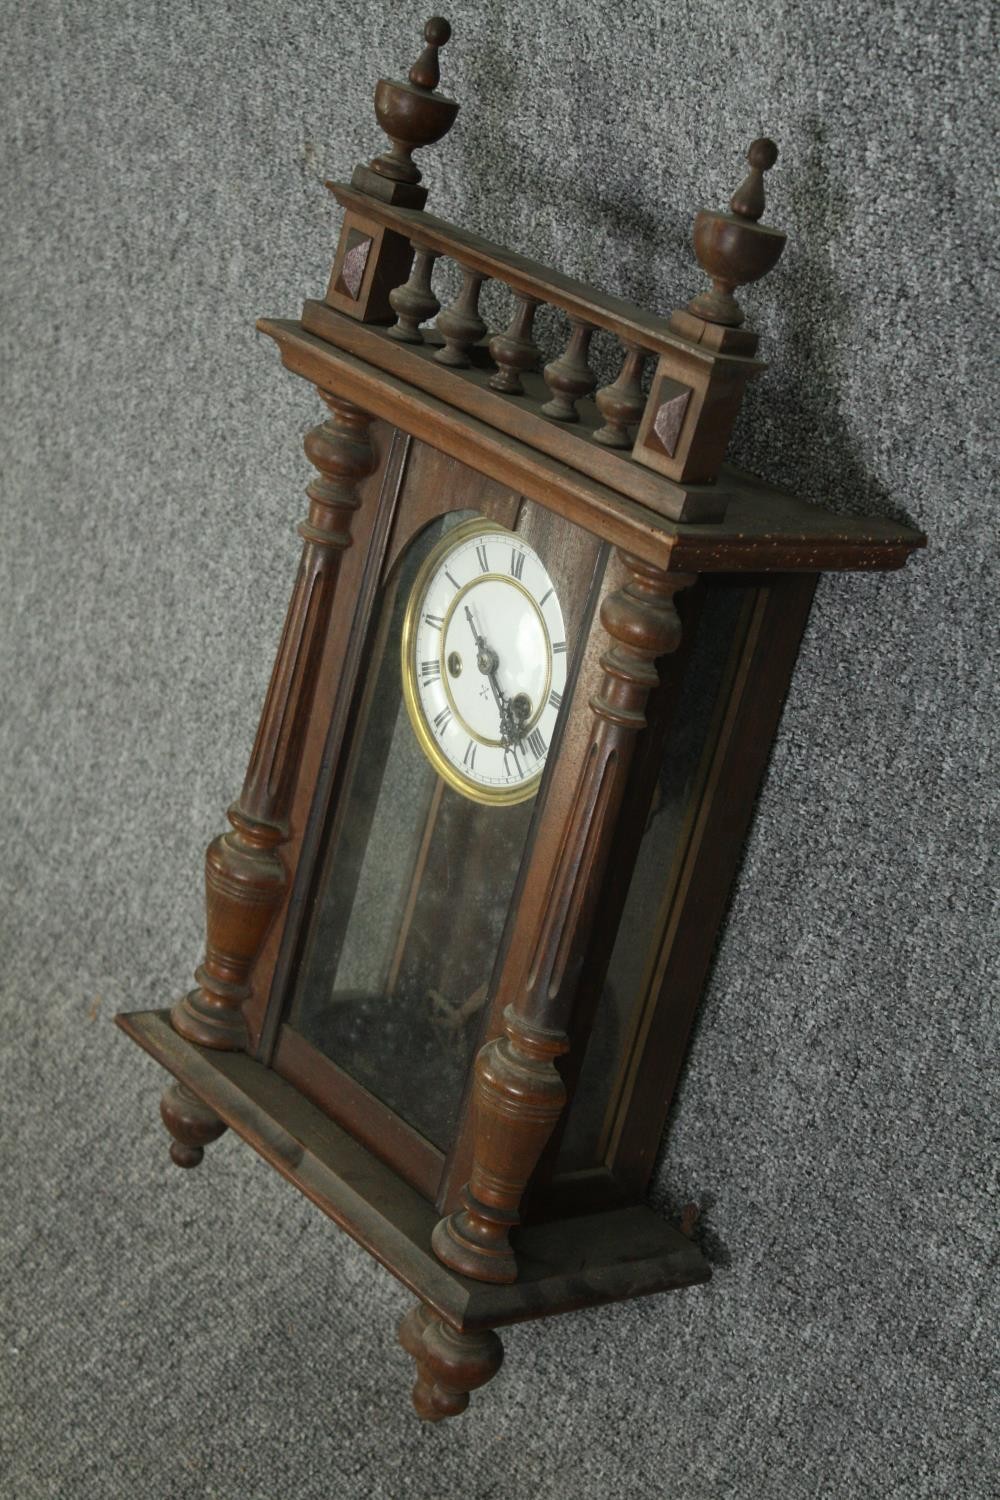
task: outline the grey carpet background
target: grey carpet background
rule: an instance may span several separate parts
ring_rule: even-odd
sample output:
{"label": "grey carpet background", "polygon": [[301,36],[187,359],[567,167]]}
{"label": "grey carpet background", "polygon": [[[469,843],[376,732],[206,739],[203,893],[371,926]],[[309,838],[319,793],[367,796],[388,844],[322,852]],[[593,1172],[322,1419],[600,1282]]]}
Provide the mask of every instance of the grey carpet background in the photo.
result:
{"label": "grey carpet background", "polygon": [[994,37],[985,0],[806,7],[799,0],[450,5],[457,36],[444,55],[445,84],[464,104],[451,138],[424,156],[435,211],[664,311],[700,285],[687,237],[695,208],[725,203],[750,138],[765,130],[782,143],[766,216],[791,236],[780,269],[746,299],[772,367],[748,400],[734,456],[832,508],[909,516],[932,540],[904,574],[823,582],[657,1176],[659,1206],[701,1200],[717,1274],[708,1288],[511,1331],[506,1369],[461,1421],[426,1431],[408,1413],[409,1364],[393,1343],[406,1295],[248,1151],[227,1136],[193,1175],[168,1167],[156,1110],[161,1075],[110,1026],[114,1010],[163,1004],[184,986],[202,945],[200,858],[241,780],[294,566],[307,469],[298,443],[321,409],[253,331],[257,314],[292,315],[325,285],[338,220],[322,184],[379,148],[369,97],[375,77],[411,64],[422,4],[24,0],[3,6],[0,210],[0,568],[3,799],[0,1210],[0,1496],[270,1500],[279,1496],[802,1500],[816,1496],[996,1496],[989,1098],[996,1034],[996,793],[988,753],[996,713],[995,474],[990,449],[997,306]]}

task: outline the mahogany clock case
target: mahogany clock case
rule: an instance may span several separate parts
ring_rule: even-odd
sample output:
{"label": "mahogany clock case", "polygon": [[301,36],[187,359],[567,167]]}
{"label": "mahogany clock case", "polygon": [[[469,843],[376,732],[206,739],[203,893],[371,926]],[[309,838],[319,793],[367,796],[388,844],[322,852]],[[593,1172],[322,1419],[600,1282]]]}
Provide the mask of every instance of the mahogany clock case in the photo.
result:
{"label": "mahogany clock case", "polygon": [[[160,1105],[176,1165],[191,1168],[229,1125],[418,1295],[398,1334],[417,1367],[414,1407],[428,1421],[459,1414],[502,1361],[499,1325],[696,1283],[710,1274],[687,1217],[675,1228],[642,1203],[714,942],[820,570],[897,570],[925,539],[911,528],[877,519],[832,516],[725,464],[726,449],[746,388],[764,369],[736,292],[776,267],[786,236],[765,221],[765,176],[779,156],[774,141],[754,139],[728,208],[695,215],[694,250],[710,284],[666,320],[430,215],[414,154],[448,133],[458,106],[437,88],[449,23],[432,17],[407,80],[380,79],[374,105],[389,145],[331,190],[345,212],[325,299],[306,301],[300,321],[261,320],[288,370],[314,385],[329,414],[304,441],[313,468],[300,565],[242,791],[206,855],[207,945],[194,988],[168,1011],[120,1015],[118,1024],[175,1076]],[[459,596],[529,600],[519,617],[544,645],[537,678],[522,676],[528,657],[466,605],[475,669],[499,723],[479,733],[480,761],[494,757],[493,790],[473,776],[476,742],[444,752],[459,722],[453,688],[429,717],[412,644],[426,623],[441,644],[419,667],[442,684],[464,672],[463,651],[444,645]],[[472,524],[481,528],[474,573],[425,614],[421,591]],[[506,293],[510,323],[492,334],[478,308],[484,281]],[[535,314],[543,307],[560,315],[564,344],[546,356],[535,341]],[[618,375],[602,385],[589,361],[595,339],[615,347]],[[433,280],[442,259],[460,271],[452,302],[441,304]],[[521,573],[529,555],[540,580],[534,601]],[[487,560],[502,535],[510,567]]]}
{"label": "mahogany clock case", "polygon": [[4,379],[0,380],[5,816],[3,1146],[0,1152],[5,1476],[18,1500],[107,1500],[109,1488],[170,1500],[182,1490],[360,1500],[379,1490],[428,1498],[491,1488],[542,1497],[674,1492],[804,1499],[821,1492],[992,1496],[991,1207],[985,1159],[992,1066],[983,1013],[997,987],[992,890],[995,494],[990,306],[993,48],[984,0],[908,6],[786,7],[778,26],[753,5],[492,8],[460,3],[441,74],[462,109],[450,135],[422,159],[431,211],[663,312],[702,286],[687,235],[696,208],[724,206],[753,133],[780,141],[767,218],[789,232],[784,259],[744,301],[769,366],[748,395],[731,451],[737,462],[839,512],[915,518],[933,541],[901,574],[822,578],[651,1194],[664,1219],[695,1198],[715,1279],[697,1292],[646,1299],[511,1330],[506,1367],[454,1427],[419,1433],[406,1400],[408,1362],[392,1331],[412,1297],[230,1132],[191,1174],[170,1166],[155,1102],[167,1076],[110,1025],[113,1011],[164,1008],[187,988],[205,936],[200,856],[241,784],[295,571],[307,475],[299,438],[324,412],[312,389],[282,372],[253,319],[323,298],[340,221],[323,183],[379,149],[369,99],[378,73],[405,78],[423,15],[364,3],[346,20],[325,4],[99,7],[43,0],[7,9],[1,64]]}

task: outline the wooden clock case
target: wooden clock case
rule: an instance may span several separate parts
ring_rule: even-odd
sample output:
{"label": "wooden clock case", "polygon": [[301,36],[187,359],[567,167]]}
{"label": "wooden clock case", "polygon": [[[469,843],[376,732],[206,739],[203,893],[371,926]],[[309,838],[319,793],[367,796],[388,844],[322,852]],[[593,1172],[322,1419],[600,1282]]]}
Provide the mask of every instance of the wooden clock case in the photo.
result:
{"label": "wooden clock case", "polygon": [[[450,28],[435,18],[407,82],[379,81],[375,109],[391,147],[331,191],[346,212],[328,291],[295,321],[261,321],[287,368],[316,387],[329,412],[304,443],[314,469],[299,569],[243,790],[206,859],[208,946],[192,992],[170,1010],[119,1016],[118,1025],[175,1077],[161,1104],[175,1163],[190,1168],[229,1126],[416,1294],[399,1336],[416,1363],[415,1408],[428,1420],[458,1413],[502,1362],[497,1328],[521,1320],[693,1284],[711,1272],[690,1231],[663,1221],[643,1201],[687,1038],[820,571],[898,569],[924,538],[890,521],[834,516],[725,465],[724,454],[746,383],[763,369],[734,291],[774,267],[785,236],[763,224],[763,176],[778,154],[769,140],[750,146],[750,172],[725,213],[700,213],[694,245],[713,287],[664,320],[430,216],[412,151],[442,137],[459,107],[438,90],[438,51]],[[454,1130],[435,1142],[288,1023],[317,882],[350,776],[382,594],[415,536],[454,507],[459,504],[552,549],[580,643],[529,829]],[[702,623],[723,611],[732,621],[667,859],[655,863],[653,914],[629,907],[648,882],[642,843],[686,703]],[[608,1065],[591,1066],[615,941],[632,921],[644,962]],[[535,313],[543,304],[569,319],[568,345],[545,365],[532,336]],[[512,296],[509,327],[490,336],[478,308],[484,281],[500,282]],[[599,390],[587,356],[594,338],[621,346],[621,374]],[[458,263],[461,290],[442,312],[431,283],[439,257]],[[587,1154],[569,1150],[576,1110],[594,1122]]]}

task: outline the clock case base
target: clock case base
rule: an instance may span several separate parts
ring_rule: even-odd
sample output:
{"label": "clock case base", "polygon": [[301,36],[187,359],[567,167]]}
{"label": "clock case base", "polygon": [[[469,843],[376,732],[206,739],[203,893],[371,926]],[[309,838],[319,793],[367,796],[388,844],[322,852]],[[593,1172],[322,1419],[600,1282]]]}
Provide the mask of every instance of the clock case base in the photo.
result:
{"label": "clock case base", "polygon": [[115,1023],[224,1125],[230,1128],[414,1293],[431,1315],[457,1334],[474,1334],[530,1319],[697,1284],[710,1279],[710,1266],[693,1242],[642,1204],[532,1223],[516,1232],[519,1279],[509,1286],[470,1280],[444,1267],[431,1250],[431,1236],[440,1214],[425,1198],[274,1071],[245,1054],[204,1049],[183,1040],[171,1026],[169,1010],[119,1014]]}

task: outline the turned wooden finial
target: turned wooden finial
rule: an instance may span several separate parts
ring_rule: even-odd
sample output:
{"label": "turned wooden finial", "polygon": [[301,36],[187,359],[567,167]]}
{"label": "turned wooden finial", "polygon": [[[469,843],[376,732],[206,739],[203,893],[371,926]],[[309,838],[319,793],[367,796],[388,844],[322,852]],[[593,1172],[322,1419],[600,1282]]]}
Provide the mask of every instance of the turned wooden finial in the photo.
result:
{"label": "turned wooden finial", "polygon": [[440,79],[438,50],[448,42],[451,36],[451,26],[447,19],[440,17],[432,17],[426,23],[424,29],[424,39],[427,44],[410,70],[409,79],[414,86],[429,91],[436,89]]}
{"label": "turned wooden finial", "polygon": [[772,269],[780,257],[786,241],[784,232],[759,223],[765,207],[763,174],[773,166],[778,156],[778,146],[769,138],[759,138],[750,145],[747,155],[750,171],[730,200],[730,213],[702,210],[696,215],[693,238],[699,264],[712,280],[713,288],[696,296],[688,305],[688,311],[708,322],[738,328],[746,316],[733,294],[736,287],[758,280]]}
{"label": "turned wooden finial", "polygon": [[412,151],[436,142],[448,132],[458,112],[459,104],[436,90],[440,77],[438,51],[451,37],[451,24],[441,16],[427,20],[423,33],[426,45],[409,72],[407,81],[381,78],[377,84],[375,94],[375,114],[392,147],[375,157],[367,167],[358,167],[354,172],[353,185],[389,201],[411,207],[423,208],[427,189],[420,187],[421,173],[412,159]]}
{"label": "turned wooden finial", "polygon": [[778,155],[778,147],[774,141],[765,137],[754,140],[748,149],[747,158],[751,170],[730,199],[730,208],[733,213],[755,222],[759,221],[765,209],[764,179],[763,174],[775,165]]}

